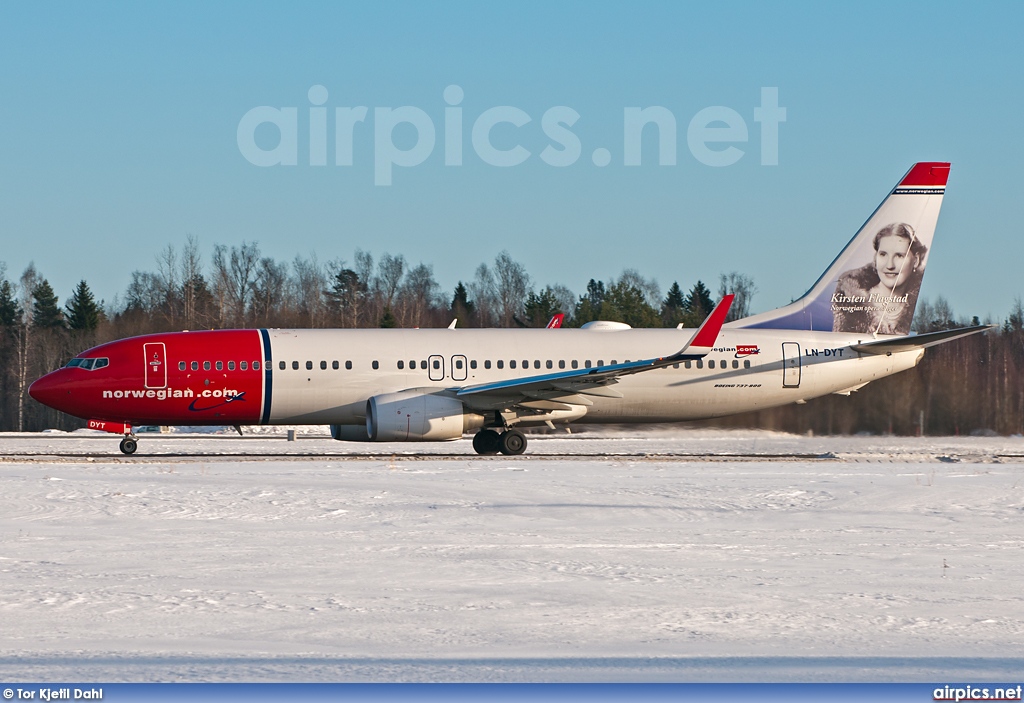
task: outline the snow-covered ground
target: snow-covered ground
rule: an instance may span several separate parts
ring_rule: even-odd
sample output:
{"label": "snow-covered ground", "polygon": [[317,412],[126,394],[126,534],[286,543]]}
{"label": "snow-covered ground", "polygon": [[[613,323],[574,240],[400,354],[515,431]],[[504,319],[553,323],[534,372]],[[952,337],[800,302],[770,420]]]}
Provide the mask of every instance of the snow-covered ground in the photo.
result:
{"label": "snow-covered ground", "polygon": [[941,681],[1020,678],[1024,663],[1024,438],[805,437],[767,432],[668,429],[534,436],[526,457],[476,457],[467,441],[441,444],[347,444],[313,434],[288,443],[282,436],[143,435],[135,457],[119,455],[116,437],[89,433],[0,434],[0,677],[11,680],[455,681],[856,680]]}

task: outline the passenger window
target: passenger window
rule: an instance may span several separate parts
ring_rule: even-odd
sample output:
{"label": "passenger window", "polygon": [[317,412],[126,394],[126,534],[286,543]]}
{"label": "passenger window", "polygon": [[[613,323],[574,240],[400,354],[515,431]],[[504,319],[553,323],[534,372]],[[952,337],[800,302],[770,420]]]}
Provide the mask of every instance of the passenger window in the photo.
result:
{"label": "passenger window", "polygon": [[471,360],[470,363],[470,368],[475,370],[476,368],[477,370],[477,361],[475,360]]}
{"label": "passenger window", "polygon": [[584,366],[588,369],[592,367],[592,364],[590,359],[586,360]]}
{"label": "passenger window", "polygon": [[738,360],[733,360],[732,363],[732,368],[737,369],[739,368],[739,364]]}
{"label": "passenger window", "polygon": [[604,366],[604,361],[602,360],[598,360],[597,362],[597,366],[599,367]]}
{"label": "passenger window", "polygon": [[708,368],[710,369],[714,369],[715,367],[715,362],[713,359],[708,361]]}
{"label": "passenger window", "polygon": [[[547,369],[551,369],[553,368],[553,364],[552,360],[547,360],[545,365]],[[564,366],[564,361],[563,364]]]}
{"label": "passenger window", "polygon": [[[534,367],[535,369],[539,369],[541,366],[540,362],[539,360],[535,360],[534,363]],[[524,368],[526,366],[525,362],[524,364]]]}
{"label": "passenger window", "polygon": [[321,360],[320,365],[320,369],[322,370],[326,370],[327,368],[327,364],[326,360]]}
{"label": "passenger window", "polygon": [[[179,362],[178,367],[180,371],[185,371],[186,369],[186,362],[183,361]],[[77,366],[79,364],[73,364]],[[69,366],[71,365],[69,362]]]}
{"label": "passenger window", "polygon": [[192,363],[191,361],[191,370],[195,371],[199,369],[198,363],[197,361],[193,361]]}
{"label": "passenger window", "polygon": [[578,361],[574,359],[574,360],[571,361],[571,368],[573,369],[577,369],[578,367]]}
{"label": "passenger window", "polygon": [[292,362],[292,369],[294,370],[298,370],[299,368],[299,362],[296,360]]}
{"label": "passenger window", "polygon": [[257,371],[260,369],[260,362],[255,360],[252,364],[252,370]]}
{"label": "passenger window", "polygon": [[673,365],[673,369],[679,369],[679,365],[678,363],[674,363]]}
{"label": "passenger window", "polygon": [[504,361],[503,360],[499,360],[495,363],[497,363],[497,368],[499,369],[503,369],[504,365]]}
{"label": "passenger window", "polygon": [[247,362],[242,360],[239,364],[239,366],[240,370],[245,371],[247,370],[248,366]]}
{"label": "passenger window", "polygon": [[211,362],[207,361],[203,362],[203,369],[209,371],[207,370],[211,370]]}
{"label": "passenger window", "polygon": [[216,370],[221,371],[223,370],[223,362],[221,361],[217,361],[215,367],[216,365]]}
{"label": "passenger window", "polygon": [[615,361],[614,359],[610,361],[611,365],[616,365],[618,363],[616,359]]}
{"label": "passenger window", "polygon": [[228,364],[228,370],[230,371],[234,371],[235,369],[235,362],[233,361],[229,361]]}
{"label": "passenger window", "polygon": [[345,362],[345,366],[346,370],[351,370],[352,368],[352,363],[349,359]]}
{"label": "passenger window", "polygon": [[400,370],[404,370],[405,365],[403,360],[398,360],[397,363],[397,368]]}
{"label": "passenger window", "polygon": [[684,360],[684,366],[686,369],[690,369],[692,365],[692,363],[690,360],[686,360],[685,362]]}
{"label": "passenger window", "polygon": [[703,367],[703,360],[699,359],[696,362],[696,366],[698,369],[702,369]]}
{"label": "passenger window", "polygon": [[432,363],[433,369],[437,370],[441,368],[441,366],[440,361],[435,359]]}
{"label": "passenger window", "polygon": [[380,369],[379,368],[379,363],[377,360],[373,360],[371,365],[374,370]]}
{"label": "passenger window", "polygon": [[285,370],[286,368],[286,362],[284,361],[280,361],[279,364],[279,369],[281,370]]}
{"label": "passenger window", "polygon": [[559,368],[561,369],[565,369],[566,367],[565,361],[563,360],[559,360]]}
{"label": "passenger window", "polygon": [[744,359],[743,366],[745,368],[749,368],[751,367],[751,363],[749,359],[745,360]]}
{"label": "passenger window", "polygon": [[509,364],[509,368],[512,369],[516,369],[517,367],[517,362],[514,360],[510,360]]}
{"label": "passenger window", "polygon": [[308,360],[305,362],[305,366],[306,370],[312,370],[313,366],[312,361]]}
{"label": "passenger window", "polygon": [[463,362],[461,359],[457,359],[455,363],[456,369],[461,370],[462,370],[463,366]]}
{"label": "passenger window", "polygon": [[529,362],[528,360],[524,360],[522,363],[522,367],[525,371],[525,369],[529,369]]}
{"label": "passenger window", "polygon": [[484,368],[486,369],[490,369],[491,367],[491,361],[489,360],[485,360],[484,363]]}
{"label": "passenger window", "polygon": [[339,361],[337,360],[333,360],[332,363],[332,369],[334,370],[338,370],[340,366]]}

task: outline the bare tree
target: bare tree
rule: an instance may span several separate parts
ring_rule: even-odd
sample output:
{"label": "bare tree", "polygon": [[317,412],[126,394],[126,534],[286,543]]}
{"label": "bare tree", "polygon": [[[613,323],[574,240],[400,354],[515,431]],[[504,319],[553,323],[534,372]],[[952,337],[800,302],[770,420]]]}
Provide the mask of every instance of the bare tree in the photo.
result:
{"label": "bare tree", "polygon": [[440,287],[434,278],[432,267],[421,263],[409,271],[404,280],[398,295],[397,315],[401,325],[407,327],[422,327],[429,324],[429,316],[431,312],[443,304],[439,301]]}
{"label": "bare tree", "polygon": [[252,301],[251,306],[255,319],[265,325],[270,325],[276,314],[283,312],[286,298],[286,289],[288,285],[288,273],[286,264],[276,262],[272,257],[265,257],[260,260],[252,287]]}
{"label": "bare tree", "polygon": [[217,245],[214,250],[213,262],[214,268],[214,289],[221,306],[221,323],[225,325],[229,320],[234,324],[243,324],[254,288],[257,270],[260,260],[260,251],[257,243],[244,243],[239,247],[231,247],[230,251],[224,245]]}
{"label": "bare tree", "polygon": [[744,318],[750,316],[750,307],[752,299],[757,290],[752,278],[744,274],[736,272],[720,275],[719,297],[729,294],[735,295],[733,302],[726,319],[727,322]]}
{"label": "bare tree", "polygon": [[297,255],[293,263],[298,310],[305,323],[315,328],[324,326],[326,319],[326,310],[325,289],[327,285],[327,276],[325,268],[313,252],[307,260]]}
{"label": "bare tree", "polygon": [[157,264],[157,272],[156,277],[158,281],[162,300],[160,309],[168,324],[174,324],[180,316],[180,287],[178,281],[178,270],[176,253],[173,246],[168,244],[166,248],[159,253],[156,258]]}
{"label": "bare tree", "polygon": [[515,317],[522,315],[524,303],[530,288],[530,278],[523,266],[513,260],[507,251],[503,251],[495,259],[494,273],[501,327],[513,327]]}
{"label": "bare tree", "polygon": [[476,269],[473,280],[468,287],[470,300],[474,304],[478,327],[492,327],[496,325],[498,304],[497,299],[497,287],[493,274],[485,263],[481,263]]}
{"label": "bare tree", "polygon": [[395,256],[385,253],[378,262],[378,284],[383,305],[388,309],[392,306],[405,271],[406,264],[403,256],[399,255]]}
{"label": "bare tree", "polygon": [[201,298],[206,291],[206,283],[202,273],[202,265],[198,242],[191,234],[188,235],[179,260],[179,269],[181,284],[182,313],[186,327],[190,329],[195,328],[199,322],[199,307]]}
{"label": "bare tree", "polygon": [[16,372],[18,431],[25,431],[25,403],[28,385],[32,314],[32,294],[42,280],[31,261],[22,274],[19,284],[20,299],[19,304],[22,317],[16,333]]}

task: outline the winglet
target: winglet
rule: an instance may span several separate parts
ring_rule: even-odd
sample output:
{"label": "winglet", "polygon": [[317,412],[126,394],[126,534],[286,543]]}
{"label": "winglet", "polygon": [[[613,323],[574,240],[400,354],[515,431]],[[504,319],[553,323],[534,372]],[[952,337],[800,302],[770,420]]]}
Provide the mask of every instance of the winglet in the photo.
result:
{"label": "winglet", "polygon": [[677,355],[705,355],[713,349],[734,299],[733,293],[724,296],[700,326],[687,344]]}

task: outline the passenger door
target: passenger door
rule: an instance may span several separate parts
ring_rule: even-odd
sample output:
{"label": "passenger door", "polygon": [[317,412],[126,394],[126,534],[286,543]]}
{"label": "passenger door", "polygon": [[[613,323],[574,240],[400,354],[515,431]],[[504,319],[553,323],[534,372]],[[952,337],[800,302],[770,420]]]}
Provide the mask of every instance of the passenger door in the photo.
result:
{"label": "passenger door", "polygon": [[145,370],[145,388],[150,389],[161,389],[166,388],[167,384],[166,350],[164,343],[144,343]]}

